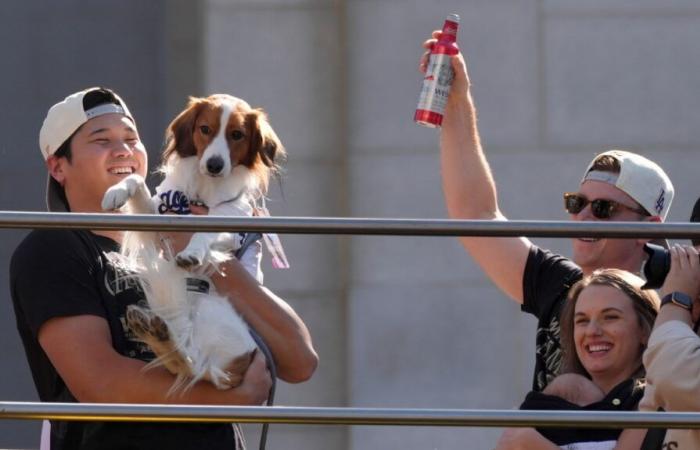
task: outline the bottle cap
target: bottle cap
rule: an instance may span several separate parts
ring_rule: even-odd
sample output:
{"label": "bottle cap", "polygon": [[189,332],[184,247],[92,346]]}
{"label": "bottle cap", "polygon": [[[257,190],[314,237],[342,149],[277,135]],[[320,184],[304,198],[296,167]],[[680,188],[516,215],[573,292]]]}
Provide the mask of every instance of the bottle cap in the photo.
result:
{"label": "bottle cap", "polygon": [[458,14],[452,13],[450,15],[449,13],[446,19],[447,20],[458,23],[460,23],[460,17]]}

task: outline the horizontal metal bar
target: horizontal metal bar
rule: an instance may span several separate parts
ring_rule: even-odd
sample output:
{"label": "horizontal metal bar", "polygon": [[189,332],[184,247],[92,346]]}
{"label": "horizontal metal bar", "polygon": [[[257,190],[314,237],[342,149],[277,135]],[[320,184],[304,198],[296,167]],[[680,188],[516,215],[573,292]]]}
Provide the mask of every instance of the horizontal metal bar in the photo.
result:
{"label": "horizontal metal bar", "polygon": [[317,217],[233,217],[213,216],[141,215],[75,213],[56,213],[9,211],[0,211],[0,228],[77,228],[97,230],[123,230],[202,231],[213,232],[236,231],[254,231],[290,234],[388,235],[409,236],[479,236],[498,237],[517,236],[540,237],[627,237],[687,239],[700,237],[700,223],[599,222],[549,221],[501,221],[479,220],[349,218]]}
{"label": "horizontal metal bar", "polygon": [[642,412],[600,412],[492,410],[440,409],[345,408],[317,407],[257,407],[223,406],[158,405],[97,404],[77,403],[0,402],[0,419],[15,419],[38,420],[42,419],[104,421],[197,422],[225,422],[332,425],[430,426],[477,427],[527,427],[582,428],[667,428],[700,429],[700,413]]}

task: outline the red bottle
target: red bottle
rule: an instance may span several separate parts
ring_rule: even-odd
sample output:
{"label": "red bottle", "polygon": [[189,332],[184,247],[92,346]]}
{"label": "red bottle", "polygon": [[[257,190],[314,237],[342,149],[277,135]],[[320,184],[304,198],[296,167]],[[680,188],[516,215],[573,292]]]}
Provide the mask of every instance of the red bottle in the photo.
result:
{"label": "red bottle", "polygon": [[448,14],[443,27],[441,37],[431,50],[427,67],[421,90],[417,108],[414,117],[414,121],[422,125],[434,128],[441,126],[444,111],[452,82],[454,78],[454,71],[451,64],[451,56],[458,54],[459,50],[456,41],[457,33],[460,19],[457,14]]}

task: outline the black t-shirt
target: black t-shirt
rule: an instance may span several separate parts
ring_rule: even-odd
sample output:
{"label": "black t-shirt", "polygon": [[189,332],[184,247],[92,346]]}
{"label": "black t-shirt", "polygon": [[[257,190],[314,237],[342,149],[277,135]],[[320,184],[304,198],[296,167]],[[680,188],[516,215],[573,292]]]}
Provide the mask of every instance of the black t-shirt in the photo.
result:
{"label": "black t-shirt", "polygon": [[[520,410],[557,410],[580,411],[636,411],[639,402],[643,395],[643,383],[638,379],[629,379],[617,385],[600,401],[583,406],[576,405],[559,397],[538,392],[529,392],[521,406]],[[537,431],[549,440],[558,445],[589,442],[616,441],[623,429],[612,429],[608,428],[598,429],[576,428],[537,428]]]}
{"label": "black t-shirt", "polygon": [[541,391],[559,373],[561,362],[560,330],[559,317],[563,305],[570,287],[582,278],[582,271],[575,263],[564,257],[532,245],[529,253],[523,278],[523,300],[522,311],[532,314],[538,318],[536,341],[535,367],[533,381],[533,391]]}
{"label": "black t-shirt", "polygon": [[[117,264],[118,244],[111,239],[85,231],[69,230],[36,230],[29,234],[13,253],[10,270],[11,293],[18,328],[39,397],[43,402],[72,402],[76,401],[42,349],[38,341],[38,331],[45,322],[52,318],[82,315],[102,316],[108,323],[114,349],[122,355],[145,361],[151,361],[155,356],[146,345],[137,341],[126,325],[125,312],[128,305],[146,302],[139,283]],[[51,421],[51,449],[213,449],[231,450],[237,448],[237,436],[230,424],[127,423]]]}

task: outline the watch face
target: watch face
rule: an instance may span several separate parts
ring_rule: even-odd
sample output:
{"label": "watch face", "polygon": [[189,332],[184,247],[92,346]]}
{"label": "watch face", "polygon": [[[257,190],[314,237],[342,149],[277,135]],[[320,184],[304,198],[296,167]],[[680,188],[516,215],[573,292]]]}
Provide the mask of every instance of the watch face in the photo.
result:
{"label": "watch face", "polygon": [[670,294],[665,296],[662,300],[661,304],[663,305],[667,303],[672,303],[676,305],[684,308],[692,312],[693,303],[691,298],[687,295],[681,292],[673,292]]}

